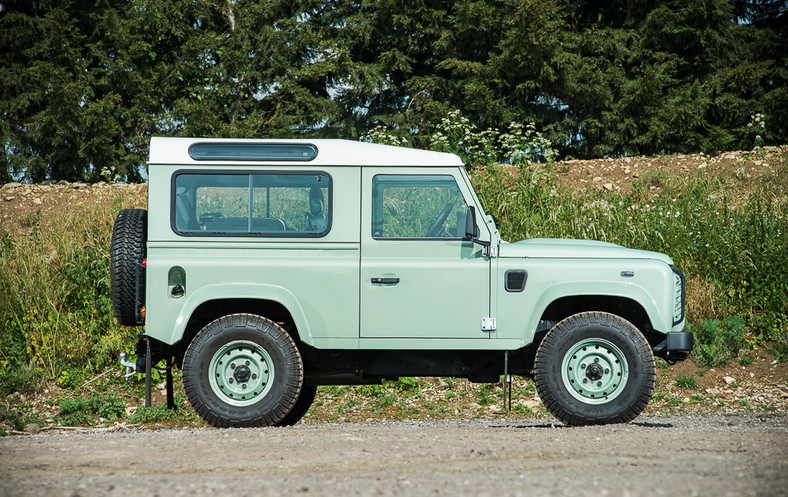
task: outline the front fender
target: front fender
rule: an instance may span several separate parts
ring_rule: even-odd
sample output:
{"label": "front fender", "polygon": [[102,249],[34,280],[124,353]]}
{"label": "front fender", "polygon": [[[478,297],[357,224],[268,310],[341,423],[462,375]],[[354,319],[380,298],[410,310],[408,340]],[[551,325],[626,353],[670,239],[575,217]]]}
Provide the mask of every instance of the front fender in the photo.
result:
{"label": "front fender", "polygon": [[672,318],[660,312],[659,306],[654,296],[645,288],[632,283],[608,284],[601,288],[599,282],[580,282],[579,281],[555,284],[547,288],[537,300],[531,312],[526,321],[524,346],[532,342],[540,321],[549,305],[562,298],[583,296],[594,297],[608,297],[628,299],[634,301],[644,309],[654,329],[663,333],[671,330],[670,326],[667,322]]}

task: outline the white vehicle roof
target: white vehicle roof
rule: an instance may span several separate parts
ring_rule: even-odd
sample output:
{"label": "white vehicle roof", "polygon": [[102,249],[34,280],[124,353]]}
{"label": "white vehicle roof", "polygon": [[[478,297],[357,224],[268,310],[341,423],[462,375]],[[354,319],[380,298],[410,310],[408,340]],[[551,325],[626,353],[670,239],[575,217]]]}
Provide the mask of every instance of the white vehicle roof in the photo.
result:
{"label": "white vehicle roof", "polygon": [[[454,154],[336,139],[238,139],[153,137],[151,141],[149,165],[156,165],[276,165],[297,166],[301,165],[338,166],[463,166],[462,161]],[[268,148],[292,146],[296,148],[301,144],[305,150],[312,150],[313,157],[284,159],[278,158],[262,159],[253,151],[258,150],[263,152]],[[201,149],[210,151],[205,154],[194,153]],[[234,149],[244,149],[244,153],[236,154]],[[217,154],[215,150],[227,151]]]}

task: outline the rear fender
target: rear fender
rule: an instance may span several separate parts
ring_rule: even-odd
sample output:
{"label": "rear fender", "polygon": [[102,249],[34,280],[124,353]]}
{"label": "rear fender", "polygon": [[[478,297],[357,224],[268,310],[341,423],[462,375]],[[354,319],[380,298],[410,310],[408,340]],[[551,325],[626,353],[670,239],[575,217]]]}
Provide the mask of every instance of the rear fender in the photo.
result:
{"label": "rear fender", "polygon": [[167,337],[153,337],[170,344],[178,343],[183,337],[190,318],[194,312],[199,306],[208,301],[240,299],[247,300],[266,300],[276,302],[285,307],[291,315],[299,335],[300,340],[307,345],[314,345],[313,338],[303,310],[297,298],[289,291],[281,286],[250,283],[234,283],[230,284],[220,284],[203,286],[195,291],[188,297],[181,310],[172,329],[171,335]]}

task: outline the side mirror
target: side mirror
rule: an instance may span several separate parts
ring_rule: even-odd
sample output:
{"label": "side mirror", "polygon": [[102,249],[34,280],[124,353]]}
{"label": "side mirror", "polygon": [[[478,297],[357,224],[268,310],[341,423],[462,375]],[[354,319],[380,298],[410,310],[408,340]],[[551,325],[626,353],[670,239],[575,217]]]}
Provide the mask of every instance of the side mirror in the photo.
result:
{"label": "side mirror", "polygon": [[491,241],[479,240],[477,235],[478,229],[476,222],[475,207],[469,206],[466,216],[465,225],[465,239],[471,241],[476,244],[480,245],[484,248],[483,251],[484,257],[489,257],[494,254],[491,248]]}
{"label": "side mirror", "polygon": [[475,211],[475,207],[469,205],[467,212],[465,220],[465,238],[469,240],[473,240],[476,235],[476,226]]}

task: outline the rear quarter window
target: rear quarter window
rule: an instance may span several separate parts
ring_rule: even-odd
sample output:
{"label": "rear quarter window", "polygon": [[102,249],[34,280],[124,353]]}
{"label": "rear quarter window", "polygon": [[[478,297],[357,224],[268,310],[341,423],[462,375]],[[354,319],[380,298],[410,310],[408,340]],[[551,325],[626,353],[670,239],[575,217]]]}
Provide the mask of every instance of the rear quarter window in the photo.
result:
{"label": "rear quarter window", "polygon": [[308,237],[323,236],[329,231],[331,223],[331,177],[325,172],[271,172],[259,173],[237,172],[181,172],[176,173],[173,178],[172,190],[171,225],[176,233],[185,236],[261,236]]}

